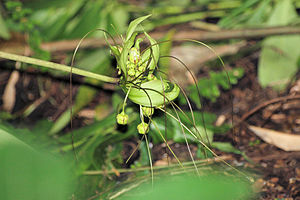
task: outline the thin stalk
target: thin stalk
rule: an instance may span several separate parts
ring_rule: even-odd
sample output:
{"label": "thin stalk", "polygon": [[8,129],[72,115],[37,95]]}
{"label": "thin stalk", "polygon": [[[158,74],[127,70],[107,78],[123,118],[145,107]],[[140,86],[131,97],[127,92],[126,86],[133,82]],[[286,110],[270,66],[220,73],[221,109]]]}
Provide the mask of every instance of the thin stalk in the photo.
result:
{"label": "thin stalk", "polygon": [[[199,141],[200,144],[204,146],[204,148],[205,148],[210,152],[216,157],[219,158],[219,156],[213,151],[203,142],[197,138],[197,137],[187,126],[182,123],[174,116],[168,112],[165,112],[167,114],[181,124],[195,139]],[[250,177],[241,171],[232,166],[224,160],[222,160],[223,163],[231,168],[248,179],[250,182],[254,182],[254,179],[251,177]],[[164,112],[162,108],[157,108],[159,109]]]}
{"label": "thin stalk", "polygon": [[[42,60],[14,54],[4,52],[0,51],[0,58],[4,58],[7,59],[21,62],[31,64],[40,66],[56,70],[58,70],[66,72],[71,72],[71,67],[64,65],[51,62]],[[110,77],[83,70],[77,68],[73,68],[72,71],[73,74],[81,75],[82,76],[92,78],[105,82],[111,83],[115,83],[119,82],[119,79],[117,78]]]}

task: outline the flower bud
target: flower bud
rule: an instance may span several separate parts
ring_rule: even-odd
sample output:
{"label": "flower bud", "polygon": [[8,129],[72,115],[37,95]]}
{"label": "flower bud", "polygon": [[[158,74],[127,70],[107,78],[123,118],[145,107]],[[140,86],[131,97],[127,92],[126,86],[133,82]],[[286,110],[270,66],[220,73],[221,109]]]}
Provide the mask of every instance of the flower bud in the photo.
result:
{"label": "flower bud", "polygon": [[147,117],[148,117],[152,116],[154,112],[154,108],[150,107],[142,107],[143,115]]}
{"label": "flower bud", "polygon": [[128,75],[131,76],[135,76],[136,73],[134,68],[130,68],[128,71]]}
{"label": "flower bud", "polygon": [[143,122],[141,123],[137,126],[137,131],[138,129],[139,134],[145,134],[149,132],[149,125],[147,123]]}
{"label": "flower bud", "polygon": [[128,122],[128,117],[129,119],[128,115],[123,112],[122,112],[118,114],[116,118],[117,118],[117,123],[121,125],[126,125]]}
{"label": "flower bud", "polygon": [[137,48],[134,47],[130,49],[129,54],[129,61],[132,63],[137,64],[139,62],[140,58],[140,53]]}
{"label": "flower bud", "polygon": [[149,74],[148,74],[147,78],[149,81],[158,79],[154,76],[155,75],[151,73]]}
{"label": "flower bud", "polygon": [[138,71],[140,72],[144,72],[146,70],[146,66],[144,65],[142,65],[138,67]]}

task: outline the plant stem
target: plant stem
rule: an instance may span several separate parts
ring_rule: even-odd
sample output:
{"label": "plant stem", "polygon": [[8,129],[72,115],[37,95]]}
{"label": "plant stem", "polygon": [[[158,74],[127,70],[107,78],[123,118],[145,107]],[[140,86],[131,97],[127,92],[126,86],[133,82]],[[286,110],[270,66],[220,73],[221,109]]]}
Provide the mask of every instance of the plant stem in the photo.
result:
{"label": "plant stem", "polygon": [[[67,72],[71,72],[71,67],[64,65],[46,61],[38,59],[28,57],[4,52],[0,51],[0,58],[3,58],[16,61],[22,62],[26,63],[40,66],[48,68],[62,71]],[[116,83],[120,80],[117,78],[115,78],[102,75],[87,71],[76,68],[72,68],[72,73],[86,77],[92,78],[105,82],[112,83]]]}

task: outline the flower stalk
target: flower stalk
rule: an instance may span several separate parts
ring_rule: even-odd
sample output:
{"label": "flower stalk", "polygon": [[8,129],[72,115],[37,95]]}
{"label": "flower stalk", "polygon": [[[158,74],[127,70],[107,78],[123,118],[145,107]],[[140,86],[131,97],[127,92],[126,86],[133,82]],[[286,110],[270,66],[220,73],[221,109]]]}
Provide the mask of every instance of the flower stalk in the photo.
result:
{"label": "flower stalk", "polygon": [[104,82],[111,83],[118,83],[120,79],[111,77],[83,70],[76,68],[72,68],[68,66],[60,64],[42,60],[28,57],[9,53],[4,52],[0,51],[0,58],[2,58],[26,63],[40,66],[45,67],[51,69],[58,70],[71,73],[71,70],[73,74],[81,75],[82,76],[96,79]]}

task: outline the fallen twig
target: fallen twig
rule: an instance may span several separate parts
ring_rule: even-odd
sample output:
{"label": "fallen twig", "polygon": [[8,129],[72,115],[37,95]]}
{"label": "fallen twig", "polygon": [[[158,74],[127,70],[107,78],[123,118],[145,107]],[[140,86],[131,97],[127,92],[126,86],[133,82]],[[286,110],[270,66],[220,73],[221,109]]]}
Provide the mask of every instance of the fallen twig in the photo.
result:
{"label": "fallen twig", "polygon": [[[173,40],[180,40],[188,38],[191,39],[203,41],[213,41],[229,39],[235,39],[240,38],[244,39],[255,38],[260,38],[275,35],[300,34],[300,27],[277,27],[261,28],[249,29],[231,30],[209,31],[195,30],[183,31],[179,31],[174,35]],[[46,43],[42,43],[41,48],[50,52],[62,52],[73,51],[79,43],[80,39],[76,40],[66,40]],[[102,47],[107,45],[104,39],[96,38],[86,38],[81,44],[80,48],[84,49],[87,48],[97,48]],[[8,44],[2,45],[3,46],[0,50],[3,51],[15,53],[21,53],[19,52],[15,52],[24,49],[30,50],[30,47],[20,44],[19,47],[15,45],[12,47]],[[160,39],[167,34],[164,32],[154,32],[150,35],[155,39]],[[119,36],[114,39],[117,43],[121,42]],[[112,43],[112,40],[107,40],[111,43]]]}
{"label": "fallen twig", "polygon": [[268,101],[264,102],[261,104],[257,106],[248,112],[244,114],[241,118],[241,119],[238,124],[242,123],[244,121],[256,112],[265,107],[271,104],[277,103],[280,102],[289,100],[300,99],[300,95],[296,95],[292,96],[287,96],[275,98]]}

